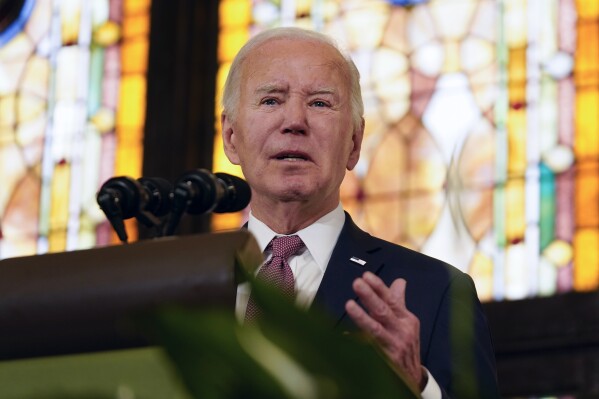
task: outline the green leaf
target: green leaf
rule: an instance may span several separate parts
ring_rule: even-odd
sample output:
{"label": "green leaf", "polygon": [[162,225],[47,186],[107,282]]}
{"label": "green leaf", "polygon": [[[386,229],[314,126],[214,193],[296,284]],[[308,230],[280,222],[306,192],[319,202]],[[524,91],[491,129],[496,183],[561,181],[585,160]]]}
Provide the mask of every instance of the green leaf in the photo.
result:
{"label": "green leaf", "polygon": [[271,287],[250,278],[253,296],[263,311],[263,317],[256,323],[242,326],[236,321],[232,310],[206,310],[175,308],[165,308],[143,318],[143,324],[164,348],[174,363],[191,394],[196,398],[219,399],[248,398],[325,398],[329,399],[376,398],[417,398],[371,344],[357,335],[343,335],[332,330],[332,322],[320,313],[302,311]]}

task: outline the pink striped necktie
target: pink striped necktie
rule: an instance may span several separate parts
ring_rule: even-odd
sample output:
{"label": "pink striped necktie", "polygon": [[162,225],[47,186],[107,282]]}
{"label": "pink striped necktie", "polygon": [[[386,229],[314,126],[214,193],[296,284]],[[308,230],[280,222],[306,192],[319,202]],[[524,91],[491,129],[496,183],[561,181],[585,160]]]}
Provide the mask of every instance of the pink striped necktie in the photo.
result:
{"label": "pink striped necktie", "polygon": [[[296,254],[305,246],[300,237],[296,235],[290,236],[281,236],[273,238],[267,247],[272,249],[272,255],[268,262],[263,265],[255,278],[274,286],[282,292],[284,296],[292,300],[295,298],[295,291],[294,276],[287,260],[291,256]],[[245,317],[245,321],[250,322],[260,317],[261,310],[257,305],[251,294],[250,296]]]}

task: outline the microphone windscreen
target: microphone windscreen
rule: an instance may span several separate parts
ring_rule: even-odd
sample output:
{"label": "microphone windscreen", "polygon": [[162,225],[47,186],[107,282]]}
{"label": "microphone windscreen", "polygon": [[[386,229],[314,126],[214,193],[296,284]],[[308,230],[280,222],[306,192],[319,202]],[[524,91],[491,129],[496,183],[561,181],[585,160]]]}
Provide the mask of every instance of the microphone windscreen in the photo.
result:
{"label": "microphone windscreen", "polygon": [[156,177],[142,177],[137,180],[147,189],[149,196],[149,200],[145,207],[146,210],[158,217],[166,215],[170,211],[172,200],[171,196],[172,188],[172,184],[164,178]]}
{"label": "microphone windscreen", "polygon": [[214,210],[215,213],[220,213],[237,212],[242,210],[247,207],[251,199],[251,190],[249,184],[244,180],[236,176],[220,172],[215,173],[215,175],[225,186],[225,193]]}

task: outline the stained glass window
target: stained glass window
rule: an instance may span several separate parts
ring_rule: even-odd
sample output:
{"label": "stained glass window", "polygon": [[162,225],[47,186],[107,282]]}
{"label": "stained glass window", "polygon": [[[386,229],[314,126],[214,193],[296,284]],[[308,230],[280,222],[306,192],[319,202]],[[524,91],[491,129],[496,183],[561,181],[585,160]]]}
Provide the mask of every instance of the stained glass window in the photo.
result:
{"label": "stained glass window", "polygon": [[[359,225],[373,234],[445,260],[473,276],[482,300],[516,299],[575,290],[593,290],[599,288],[599,68],[599,2],[582,0],[433,0],[427,1],[257,0],[222,0],[220,4],[219,70],[217,82],[220,94],[232,57],[251,35],[274,26],[298,26],[321,31],[334,37],[349,52],[360,70],[365,109],[366,130],[360,162],[354,172],[348,173],[342,187],[342,202]],[[215,147],[215,169],[240,173],[229,166],[217,136]],[[215,217],[214,229],[229,228],[240,223],[241,215]]]}
{"label": "stained glass window", "polygon": [[0,32],[0,175],[2,182],[0,193],[0,257],[4,257],[77,249],[106,244],[111,241],[111,230],[96,203],[95,196],[100,184],[112,175],[119,174],[136,176],[141,174],[142,138],[145,107],[145,81],[149,28],[150,0],[25,0],[17,18]]}

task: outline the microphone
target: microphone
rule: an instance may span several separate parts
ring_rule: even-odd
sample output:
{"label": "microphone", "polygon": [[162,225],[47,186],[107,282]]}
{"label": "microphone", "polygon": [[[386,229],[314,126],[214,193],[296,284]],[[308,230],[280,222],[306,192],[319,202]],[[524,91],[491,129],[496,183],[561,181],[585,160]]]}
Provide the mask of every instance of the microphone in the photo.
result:
{"label": "microphone", "polygon": [[164,178],[154,177],[140,177],[138,180],[145,189],[149,196],[148,201],[145,205],[144,209],[148,211],[152,214],[159,217],[165,215],[171,210],[172,200],[171,194],[172,190],[172,184]]}
{"label": "microphone", "polygon": [[121,242],[126,243],[128,238],[123,220],[135,217],[147,226],[157,226],[160,222],[155,216],[162,216],[168,213],[171,207],[171,200],[170,196],[171,186],[169,182],[161,178],[141,178],[136,180],[125,175],[108,179],[101,187],[97,194],[97,202],[116,232]]}
{"label": "microphone", "polygon": [[251,199],[251,190],[249,184],[244,180],[236,176],[221,172],[217,172],[215,175],[220,184],[224,185],[224,194],[218,201],[217,205],[213,211],[216,213],[222,213],[237,212],[242,210],[247,207]]}
{"label": "microphone", "polygon": [[192,214],[202,214],[210,212],[222,213],[239,211],[243,209],[249,204],[251,197],[251,191],[249,185],[243,179],[224,173],[218,173],[214,174],[204,169],[195,169],[184,174],[178,179],[174,186],[172,202],[172,211],[166,229],[165,235],[172,235],[178,224],[181,217],[184,212]]}

